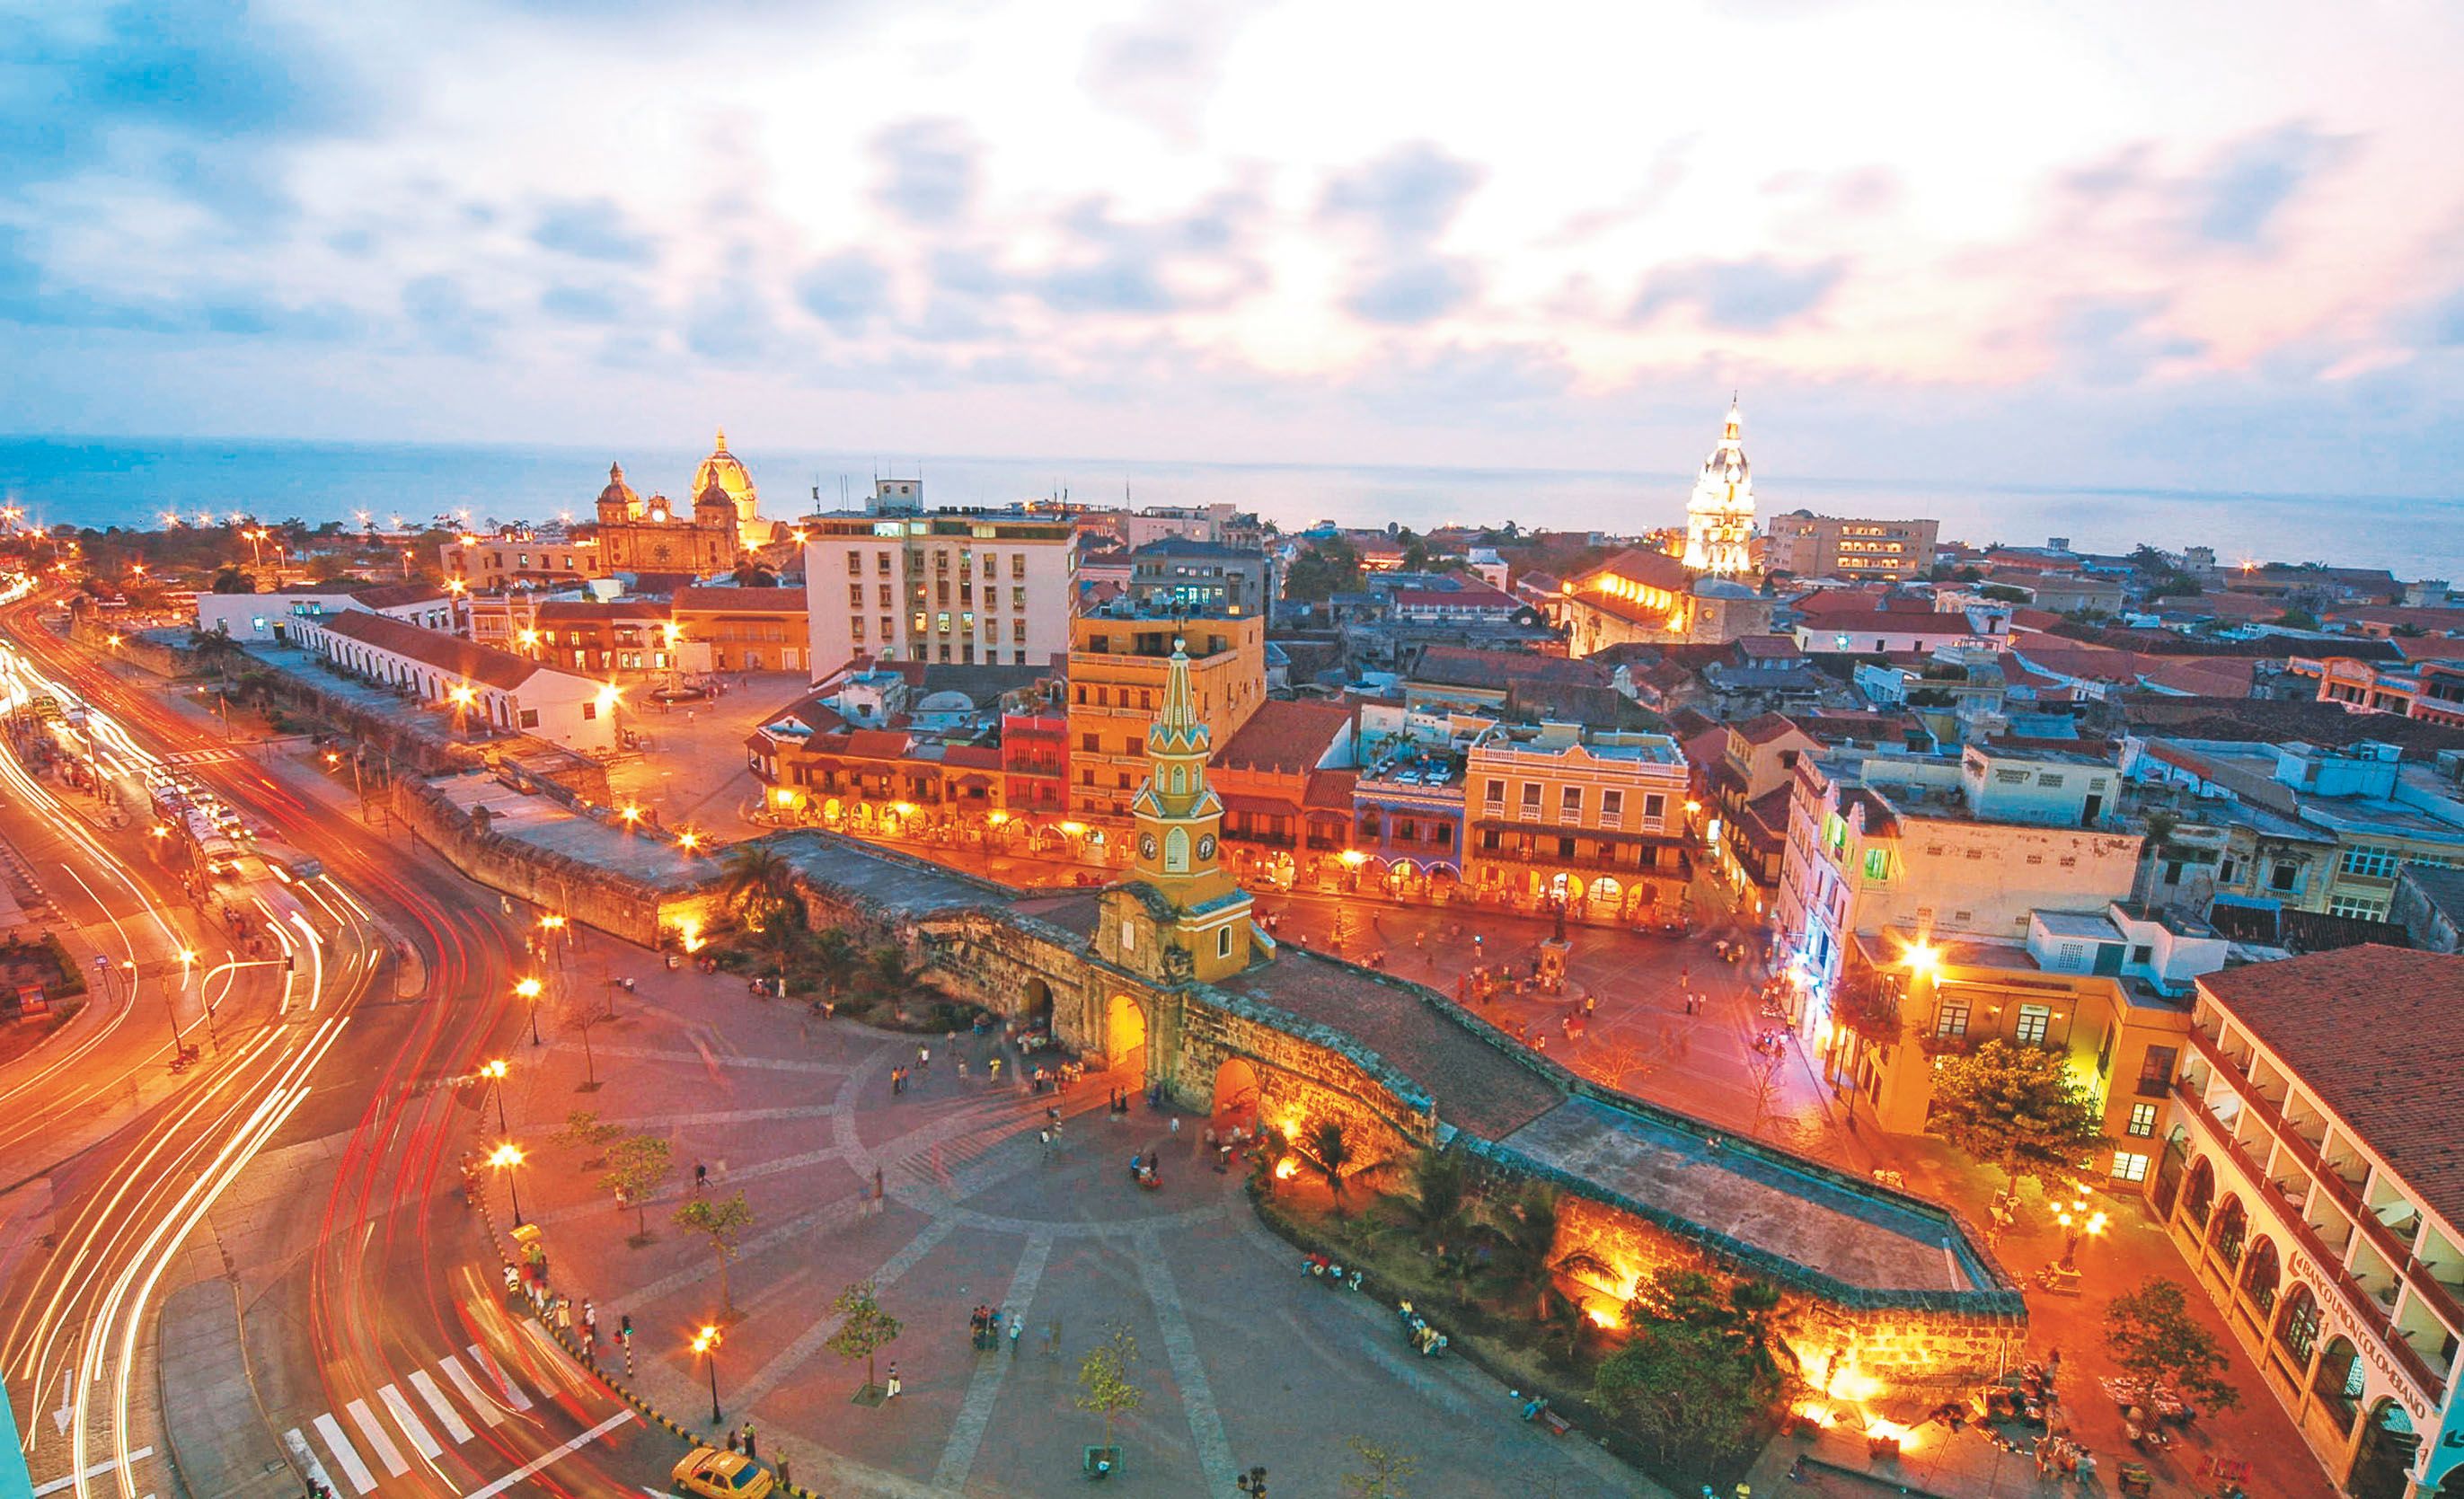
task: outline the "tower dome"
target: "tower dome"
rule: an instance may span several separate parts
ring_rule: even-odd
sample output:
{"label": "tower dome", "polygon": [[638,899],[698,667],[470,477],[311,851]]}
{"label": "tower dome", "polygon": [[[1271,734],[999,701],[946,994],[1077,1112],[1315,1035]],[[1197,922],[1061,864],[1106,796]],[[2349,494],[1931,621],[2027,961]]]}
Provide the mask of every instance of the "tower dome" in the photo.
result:
{"label": "tower dome", "polygon": [[639,516],[641,509],[639,497],[626,481],[620,464],[611,463],[608,484],[599,493],[596,502],[602,520],[625,519]]}
{"label": "tower dome", "polygon": [[748,471],[740,460],[729,451],[722,429],[715,435],[714,451],[697,467],[689,489],[697,506],[714,486],[723,493],[734,508],[739,523],[758,519],[758,495]]}

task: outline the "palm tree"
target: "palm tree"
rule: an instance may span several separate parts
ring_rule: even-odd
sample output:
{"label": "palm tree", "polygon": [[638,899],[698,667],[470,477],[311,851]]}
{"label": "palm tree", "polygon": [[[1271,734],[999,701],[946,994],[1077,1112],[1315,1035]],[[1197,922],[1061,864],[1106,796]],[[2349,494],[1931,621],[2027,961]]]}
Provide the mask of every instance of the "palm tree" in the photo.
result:
{"label": "palm tree", "polygon": [[1400,1204],[1419,1229],[1424,1243],[1432,1243],[1441,1261],[1445,1257],[1445,1239],[1461,1226],[1467,1199],[1467,1183],[1462,1157],[1425,1147],[1413,1161],[1410,1174],[1412,1192]]}
{"label": "palm tree", "polygon": [[1533,1184],[1527,1187],[1492,1218],[1491,1224],[1499,1236],[1499,1250],[1493,1261],[1493,1277],[1509,1300],[1529,1296],[1534,1317],[1546,1319],[1555,1268],[1551,1257],[1554,1249],[1558,1214],[1556,1190],[1544,1185]]}
{"label": "palm tree", "polygon": [[852,980],[861,961],[854,944],[843,929],[828,926],[815,935],[809,958],[827,991],[834,996],[842,992]]}
{"label": "palm tree", "polygon": [[1332,1195],[1339,1202],[1344,1197],[1347,1189],[1344,1168],[1351,1162],[1353,1156],[1342,1121],[1331,1117],[1318,1122],[1310,1133],[1309,1155],[1312,1163],[1327,1181]]}
{"label": "palm tree", "polygon": [[734,845],[723,856],[724,872],[719,891],[729,909],[757,931],[785,915],[794,874],[793,866],[765,841],[756,840]]}
{"label": "palm tree", "polygon": [[867,961],[868,976],[871,983],[886,997],[895,997],[904,991],[912,977],[904,952],[894,944],[885,944],[872,950]]}

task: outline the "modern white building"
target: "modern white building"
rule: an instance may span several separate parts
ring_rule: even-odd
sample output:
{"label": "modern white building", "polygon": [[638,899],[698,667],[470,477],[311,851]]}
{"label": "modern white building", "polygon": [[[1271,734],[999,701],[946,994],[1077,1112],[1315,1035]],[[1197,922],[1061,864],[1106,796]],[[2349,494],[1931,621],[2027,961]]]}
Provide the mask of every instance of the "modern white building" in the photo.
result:
{"label": "modern white building", "polygon": [[1076,600],[1076,530],[1069,518],[1042,517],[1014,509],[822,515],[803,521],[811,671],[824,674],[856,657],[980,665],[1044,665],[1069,651],[1069,622]]}
{"label": "modern white building", "polygon": [[427,584],[406,584],[347,590],[328,584],[292,584],[268,593],[198,594],[196,628],[207,633],[222,633],[236,641],[275,642],[285,638],[295,625],[351,610],[374,612],[425,628],[450,632],[455,628],[453,599],[446,590]]}
{"label": "modern white building", "polygon": [[2457,1400],[2459,1338],[2464,1338],[2464,1159],[2455,1148],[2454,1082],[2464,1066],[2454,1017],[2464,1005],[2464,957],[2363,945],[2199,976],[2189,1047],[2171,1097],[2174,1119],[2150,1194],[2153,1209],[2333,1482],[2355,1499],[2422,1499],[2464,1493],[2464,1401]]}
{"label": "modern white building", "polygon": [[476,727],[529,736],[584,753],[611,752],[616,746],[621,690],[610,684],[551,668],[525,658],[361,608],[296,622],[292,642],[333,664],[375,682],[404,688],[421,702],[453,715],[458,728]]}
{"label": "modern white building", "polygon": [[1748,546],[1753,534],[1755,507],[1749,467],[1742,450],[1740,408],[1732,402],[1720,442],[1705,462],[1688,501],[1686,544],[1683,560],[1687,568],[1722,577],[1744,575],[1752,569]]}

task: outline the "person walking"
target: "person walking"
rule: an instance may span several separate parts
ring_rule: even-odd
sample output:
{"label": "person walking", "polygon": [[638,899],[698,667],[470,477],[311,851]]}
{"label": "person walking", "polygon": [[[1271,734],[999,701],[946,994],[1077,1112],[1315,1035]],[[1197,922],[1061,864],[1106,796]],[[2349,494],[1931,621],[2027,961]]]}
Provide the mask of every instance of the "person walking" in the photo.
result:
{"label": "person walking", "polygon": [[708,1181],[709,1172],[706,1163],[696,1162],[694,1169],[694,1191],[697,1196],[704,1194]]}
{"label": "person walking", "polygon": [[594,1348],[596,1343],[596,1321],[595,1303],[586,1297],[583,1309],[583,1321],[585,1343]]}
{"label": "person walking", "polygon": [[1023,1317],[1014,1316],[1010,1323],[1007,1338],[1009,1352],[1014,1359],[1016,1356],[1023,1328]]}
{"label": "person walking", "polygon": [[751,1420],[747,1420],[742,1426],[742,1443],[745,1455],[751,1458],[758,1458],[757,1435],[754,1423]]}
{"label": "person walking", "polygon": [[931,1055],[929,1045],[918,1045],[918,1067],[925,1069],[929,1069]]}
{"label": "person walking", "polygon": [[884,1398],[885,1401],[895,1398],[902,1388],[897,1364],[893,1361],[888,1367]]}
{"label": "person walking", "polygon": [[877,1164],[873,1176],[872,1201],[874,1211],[881,1212],[886,1195],[886,1186],[884,1169]]}

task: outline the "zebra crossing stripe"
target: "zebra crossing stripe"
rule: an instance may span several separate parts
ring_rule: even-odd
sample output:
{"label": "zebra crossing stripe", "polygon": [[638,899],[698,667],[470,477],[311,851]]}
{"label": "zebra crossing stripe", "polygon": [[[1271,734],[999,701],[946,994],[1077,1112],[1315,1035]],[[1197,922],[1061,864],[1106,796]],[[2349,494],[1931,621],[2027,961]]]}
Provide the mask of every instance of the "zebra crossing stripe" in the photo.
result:
{"label": "zebra crossing stripe", "polygon": [[417,1370],[408,1375],[408,1379],[455,1444],[470,1442],[474,1433],[446,1398],[432,1377],[424,1370]]}
{"label": "zebra crossing stripe", "polygon": [[484,1422],[492,1426],[504,1424],[506,1418],[500,1407],[500,1401],[487,1395],[455,1355],[449,1353],[439,1361],[439,1365]]}
{"label": "zebra crossing stripe", "polygon": [[373,1492],[376,1487],[375,1478],[330,1413],[319,1413],[312,1422],[356,1491],[362,1494]]}
{"label": "zebra crossing stripe", "polygon": [[427,1459],[435,1459],[442,1455],[442,1447],[420,1421],[407,1400],[394,1384],[388,1383],[377,1392],[394,1420],[395,1423],[409,1440],[414,1449]]}
{"label": "zebra crossing stripe", "polygon": [[517,1384],[513,1382],[492,1357],[474,1343],[468,1346],[468,1350],[478,1366],[503,1393],[505,1401],[516,1411],[531,1410],[532,1402]]}
{"label": "zebra crossing stripe", "polygon": [[389,1473],[399,1477],[408,1471],[408,1464],[364,1400],[353,1400],[347,1403],[345,1408]]}

